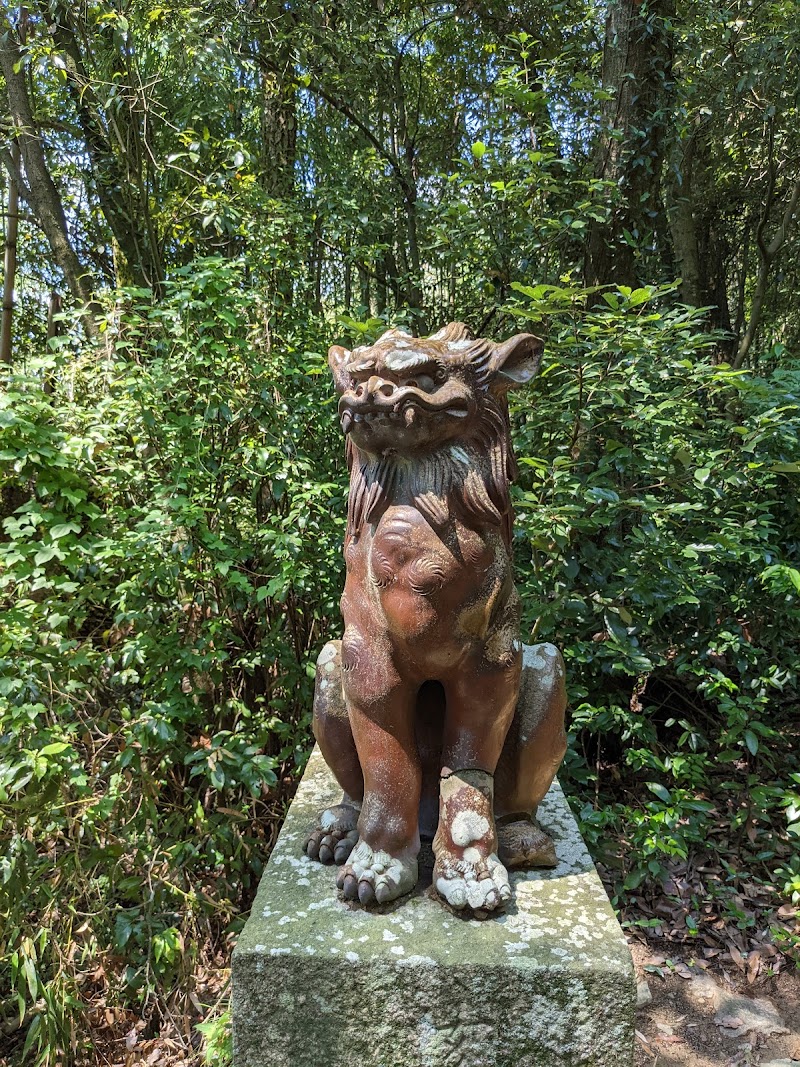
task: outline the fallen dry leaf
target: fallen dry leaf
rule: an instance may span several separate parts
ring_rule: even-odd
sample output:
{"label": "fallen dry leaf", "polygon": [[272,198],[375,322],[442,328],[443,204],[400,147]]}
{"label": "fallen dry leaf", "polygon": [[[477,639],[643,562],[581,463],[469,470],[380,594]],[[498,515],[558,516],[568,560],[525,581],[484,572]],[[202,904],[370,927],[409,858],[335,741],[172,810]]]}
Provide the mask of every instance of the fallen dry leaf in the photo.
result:
{"label": "fallen dry leaf", "polygon": [[744,1025],[744,1021],[740,1018],[736,1016],[724,1016],[717,1021],[717,1025],[727,1028],[734,1029],[739,1029]]}
{"label": "fallen dry leaf", "polygon": [[639,1030],[635,1030],[635,1035],[637,1039],[648,1051],[652,1051],[652,1046],[646,1037]]}

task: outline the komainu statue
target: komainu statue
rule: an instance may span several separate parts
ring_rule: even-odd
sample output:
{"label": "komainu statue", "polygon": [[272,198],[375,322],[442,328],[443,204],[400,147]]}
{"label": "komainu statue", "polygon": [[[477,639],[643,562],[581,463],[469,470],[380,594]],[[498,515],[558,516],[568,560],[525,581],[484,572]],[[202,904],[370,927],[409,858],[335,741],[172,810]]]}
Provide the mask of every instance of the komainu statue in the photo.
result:
{"label": "komainu statue", "polygon": [[515,474],[506,392],[530,381],[538,370],[544,344],[534,335],[520,334],[502,343],[470,338],[466,327],[456,322],[423,340],[393,328],[372,345],[348,350],[334,345],[329,354],[351,474],[345,546],[347,576],[342,602],[344,638],[326,644],[317,662],[313,729],[325,759],[345,793],[341,803],[322,811],[304,846],[309,857],[342,865],[336,883],[346,897],[368,905],[384,903],[412,890],[417,881],[420,838],[433,839],[433,887],[451,907],[489,913],[511,898],[507,867],[555,864],[553,844],[535,822],[535,812],[564,755],[564,668],[558,649],[546,643],[524,648],[519,639],[520,601],[513,582],[511,554],[512,514],[508,487]]}

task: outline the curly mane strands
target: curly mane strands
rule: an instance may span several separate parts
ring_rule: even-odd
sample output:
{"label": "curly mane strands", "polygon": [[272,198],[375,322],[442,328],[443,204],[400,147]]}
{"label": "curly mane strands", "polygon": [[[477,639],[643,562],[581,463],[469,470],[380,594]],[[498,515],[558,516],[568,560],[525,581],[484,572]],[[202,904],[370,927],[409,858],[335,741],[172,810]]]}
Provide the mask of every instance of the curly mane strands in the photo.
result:
{"label": "curly mane strands", "polygon": [[347,455],[351,475],[346,538],[358,535],[365,524],[376,523],[385,510],[398,500],[410,500],[434,529],[441,529],[456,517],[468,525],[488,523],[500,527],[506,545],[510,548],[513,517],[508,486],[517,472],[511,445],[508,409],[505,401],[487,393],[483,396],[480,419],[471,437],[413,459],[396,455],[373,458],[361,452],[348,436]]}

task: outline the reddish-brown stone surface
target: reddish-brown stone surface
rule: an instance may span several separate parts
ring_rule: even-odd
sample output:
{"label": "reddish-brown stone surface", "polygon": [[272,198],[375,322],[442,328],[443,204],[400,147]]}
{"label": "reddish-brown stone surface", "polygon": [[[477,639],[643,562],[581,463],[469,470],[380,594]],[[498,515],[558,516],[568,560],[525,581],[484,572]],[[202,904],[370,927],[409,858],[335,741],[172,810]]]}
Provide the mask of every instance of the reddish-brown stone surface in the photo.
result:
{"label": "reddish-brown stone surface", "polygon": [[318,662],[313,726],[323,754],[345,793],[342,804],[322,812],[305,845],[311,858],[342,864],[337,884],[346,897],[369,905],[389,901],[415,887],[420,837],[434,838],[436,890],[451,906],[489,913],[510,898],[507,866],[554,862],[552,845],[533,820],[564,753],[564,669],[559,652],[551,645],[533,646],[523,675],[519,598],[514,585],[511,556],[512,513],[508,489],[515,472],[506,399],[508,390],[528,383],[538,371],[543,345],[534,335],[520,334],[500,344],[470,337],[462,324],[454,323],[425,339],[391,329],[374,344],[349,351],[337,346],[329,352],[351,473],[345,551],[347,578],[341,604],[344,626],[343,640],[325,645]]}

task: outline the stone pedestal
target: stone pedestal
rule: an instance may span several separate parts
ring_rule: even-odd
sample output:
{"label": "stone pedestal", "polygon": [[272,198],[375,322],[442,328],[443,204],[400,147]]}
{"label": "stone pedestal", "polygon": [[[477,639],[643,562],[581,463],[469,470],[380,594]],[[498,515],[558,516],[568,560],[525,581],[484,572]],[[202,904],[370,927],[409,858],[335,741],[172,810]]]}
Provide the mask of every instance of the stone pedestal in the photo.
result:
{"label": "stone pedestal", "polygon": [[554,784],[539,811],[542,826],[553,836],[560,862],[555,870],[512,874],[513,899],[502,914],[485,921],[464,918],[445,907],[430,889],[432,857],[428,848],[421,858],[421,880],[414,893],[372,912],[338,898],[334,868],[320,866],[300,853],[306,829],[319,810],[342,796],[319,754],[315,751],[265,872],[251,914],[232,957],[234,1067],[632,1067],[636,987],[628,947],[559,786]]}

